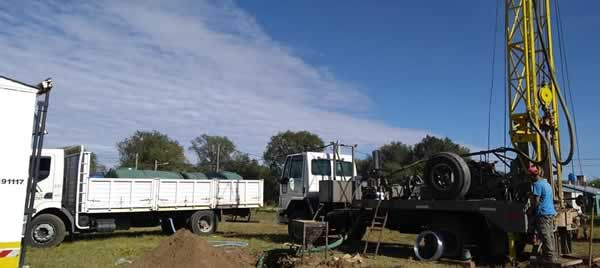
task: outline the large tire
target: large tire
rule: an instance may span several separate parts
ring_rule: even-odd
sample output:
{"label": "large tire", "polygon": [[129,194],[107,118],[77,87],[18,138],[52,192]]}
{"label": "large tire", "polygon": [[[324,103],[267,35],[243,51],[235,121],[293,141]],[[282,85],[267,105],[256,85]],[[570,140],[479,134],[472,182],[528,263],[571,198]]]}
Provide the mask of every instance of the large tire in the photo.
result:
{"label": "large tire", "polygon": [[214,212],[210,210],[202,210],[194,213],[190,218],[190,226],[193,233],[200,235],[206,235],[211,234],[216,232],[217,228],[217,218]]}
{"label": "large tire", "polygon": [[471,182],[471,176],[469,168],[466,162],[457,154],[447,152],[443,152],[434,155],[429,159],[427,161],[424,172],[424,181],[429,187],[432,193],[434,199],[441,200],[453,200],[463,198],[469,190]]}
{"label": "large tire", "polygon": [[30,232],[26,235],[26,242],[31,246],[40,248],[47,247],[53,247],[59,245],[64,239],[66,235],[66,230],[65,225],[61,219],[57,216],[50,214],[43,214],[37,216],[32,220],[31,224],[31,228]]}
{"label": "large tire", "polygon": [[455,258],[459,258],[462,254],[464,248],[465,242],[465,237],[467,233],[466,226],[459,218],[451,216],[443,216],[439,217],[435,217],[430,229],[440,236],[443,242],[444,246],[443,252],[442,256],[446,257]]}

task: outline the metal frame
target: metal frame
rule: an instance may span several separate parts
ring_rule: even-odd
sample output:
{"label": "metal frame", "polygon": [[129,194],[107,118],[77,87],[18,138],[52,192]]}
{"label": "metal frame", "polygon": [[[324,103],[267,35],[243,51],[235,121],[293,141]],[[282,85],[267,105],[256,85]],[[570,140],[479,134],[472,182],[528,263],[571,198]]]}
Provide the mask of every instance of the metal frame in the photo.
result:
{"label": "metal frame", "polygon": [[[554,69],[554,64],[550,15],[550,0],[506,0],[505,5],[506,67],[507,80],[509,125],[511,140],[514,147],[522,151],[536,161],[543,162],[542,168],[549,181],[553,186],[560,202],[562,199],[562,169],[560,164],[553,165],[550,146],[554,147],[558,155],[560,155],[560,145],[559,120],[557,94],[552,80]],[[543,128],[541,122],[545,115],[551,115],[550,122],[544,123],[552,128],[553,135],[543,134],[539,130]],[[550,91],[551,98],[545,101],[539,94]],[[521,157],[521,163],[526,170],[528,163]],[[548,140],[552,144],[544,144],[544,139]],[[542,159],[545,154],[547,159]],[[547,46],[542,46],[542,42]]]}
{"label": "metal frame", "polygon": [[32,160],[30,161],[29,172],[29,176],[27,182],[27,188],[25,203],[25,224],[24,234],[21,243],[22,247],[20,252],[19,265],[23,267],[26,256],[26,235],[30,233],[31,229],[31,221],[35,211],[34,207],[37,179],[39,176],[39,169],[43,145],[44,138],[46,130],[46,123],[50,97],[50,92],[53,86],[53,81],[49,78],[35,87],[39,89],[38,95],[44,95],[43,100],[37,103],[37,114],[35,115],[32,136],[33,136],[32,147]]}

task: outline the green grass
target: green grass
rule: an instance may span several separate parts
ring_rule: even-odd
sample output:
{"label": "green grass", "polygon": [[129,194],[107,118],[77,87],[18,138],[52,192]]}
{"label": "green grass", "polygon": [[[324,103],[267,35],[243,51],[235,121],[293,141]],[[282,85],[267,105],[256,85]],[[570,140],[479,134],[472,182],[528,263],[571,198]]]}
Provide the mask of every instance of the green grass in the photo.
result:
{"label": "green grass", "polygon": [[[53,267],[84,267],[88,268],[101,267],[114,267],[115,262],[120,258],[134,260],[157,246],[160,241],[167,237],[162,235],[159,228],[138,228],[133,230],[107,234],[93,234],[80,237],[73,241],[66,241],[56,248],[40,249],[30,249],[28,253],[27,262],[32,268]],[[257,256],[266,250],[277,248],[284,248],[284,243],[288,241],[287,226],[277,224],[273,210],[264,209],[254,212],[252,223],[244,223],[224,222],[220,223],[218,233],[205,238],[209,240],[221,240],[242,241],[250,243],[246,250]],[[453,267],[447,264],[418,262],[412,259],[412,246],[415,236],[386,230],[383,234],[384,245],[381,251],[381,255],[374,259],[366,259],[363,267]],[[348,253],[350,254],[362,251],[363,243],[352,246],[345,246],[331,253],[338,256]],[[316,267],[322,260],[322,254],[313,254],[302,267]],[[587,242],[574,242],[575,255],[587,255]],[[595,243],[594,248],[595,256],[600,256],[600,243]],[[600,236],[600,228],[595,228],[595,238]]]}

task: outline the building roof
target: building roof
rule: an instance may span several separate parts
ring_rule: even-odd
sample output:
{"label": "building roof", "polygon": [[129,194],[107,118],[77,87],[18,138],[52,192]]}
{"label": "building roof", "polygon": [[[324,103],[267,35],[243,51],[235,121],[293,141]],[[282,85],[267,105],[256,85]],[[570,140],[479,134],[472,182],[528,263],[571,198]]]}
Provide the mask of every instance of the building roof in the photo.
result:
{"label": "building roof", "polygon": [[572,192],[580,192],[593,195],[600,195],[600,189],[594,187],[588,186],[577,185],[567,184],[563,184],[563,191]]}

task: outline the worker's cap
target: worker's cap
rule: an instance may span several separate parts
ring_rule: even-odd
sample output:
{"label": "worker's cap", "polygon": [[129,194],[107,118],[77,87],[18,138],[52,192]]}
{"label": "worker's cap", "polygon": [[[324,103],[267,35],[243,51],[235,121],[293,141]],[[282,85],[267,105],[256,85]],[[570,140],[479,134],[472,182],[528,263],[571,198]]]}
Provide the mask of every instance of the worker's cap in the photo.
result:
{"label": "worker's cap", "polygon": [[539,172],[536,166],[534,165],[530,165],[528,169],[528,173],[531,175],[538,175],[539,173]]}

